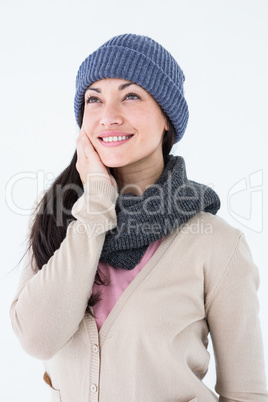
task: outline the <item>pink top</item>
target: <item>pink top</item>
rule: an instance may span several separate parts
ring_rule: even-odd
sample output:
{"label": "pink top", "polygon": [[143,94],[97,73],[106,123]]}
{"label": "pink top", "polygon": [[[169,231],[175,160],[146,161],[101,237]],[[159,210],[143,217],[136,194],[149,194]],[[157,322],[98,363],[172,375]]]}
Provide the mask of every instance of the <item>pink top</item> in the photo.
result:
{"label": "pink top", "polygon": [[111,283],[107,286],[99,286],[94,283],[93,288],[93,293],[101,292],[101,299],[93,308],[94,313],[98,330],[100,330],[100,328],[122,293],[150,259],[159,246],[163,239],[159,239],[149,245],[144,255],[138,264],[132,270],[128,270],[120,268],[115,268],[106,263],[100,261],[98,267],[108,280]]}

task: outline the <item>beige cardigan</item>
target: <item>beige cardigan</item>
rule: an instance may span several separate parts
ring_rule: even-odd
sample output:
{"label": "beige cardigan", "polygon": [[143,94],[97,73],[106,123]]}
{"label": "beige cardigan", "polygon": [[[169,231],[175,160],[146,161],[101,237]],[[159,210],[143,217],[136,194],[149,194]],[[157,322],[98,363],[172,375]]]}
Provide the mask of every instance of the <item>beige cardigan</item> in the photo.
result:
{"label": "beige cardigan", "polygon": [[44,361],[46,372],[44,379],[51,385],[53,401],[72,402],[100,401],[105,402],[215,402],[219,398],[201,382],[208,368],[207,336],[210,330],[214,349],[217,368],[216,390],[222,402],[240,401],[261,402],[268,401],[265,382],[262,341],[258,316],[257,292],[259,277],[243,235],[220,218],[207,213],[199,213],[179,230],[166,237],[153,256],[122,294],[98,333],[95,320],[85,313],[106,232],[117,224],[114,206],[117,194],[110,184],[103,182],[85,184],[85,193],[74,205],[72,213],[78,219],[69,225],[66,237],[59,248],[41,270],[35,274],[30,264],[30,255],[21,276],[18,292],[11,306],[11,318],[14,329],[25,351]]}

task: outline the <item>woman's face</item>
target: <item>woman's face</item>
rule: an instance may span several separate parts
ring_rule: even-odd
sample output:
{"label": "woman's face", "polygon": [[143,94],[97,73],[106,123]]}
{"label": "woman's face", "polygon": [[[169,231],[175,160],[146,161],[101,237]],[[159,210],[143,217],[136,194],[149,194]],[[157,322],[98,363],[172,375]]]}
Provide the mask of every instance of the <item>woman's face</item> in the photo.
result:
{"label": "woman's face", "polygon": [[141,87],[129,81],[121,79],[106,78],[98,81],[92,84],[85,93],[85,105],[83,119],[83,127],[105,166],[110,167],[122,167],[142,161],[150,161],[157,157],[163,158],[162,153],[162,142],[164,130],[168,129],[167,121],[159,106],[152,96]]}

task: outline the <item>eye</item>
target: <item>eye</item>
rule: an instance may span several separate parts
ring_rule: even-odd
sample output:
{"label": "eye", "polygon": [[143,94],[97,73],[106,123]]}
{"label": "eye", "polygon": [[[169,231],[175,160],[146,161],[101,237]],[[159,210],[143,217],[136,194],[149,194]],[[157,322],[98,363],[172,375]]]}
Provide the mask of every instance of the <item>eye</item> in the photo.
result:
{"label": "eye", "polygon": [[100,102],[100,99],[94,96],[89,96],[86,101],[87,104],[92,103],[96,103]]}
{"label": "eye", "polygon": [[140,99],[140,96],[134,93],[128,93],[125,97],[124,99],[127,100],[131,100]]}

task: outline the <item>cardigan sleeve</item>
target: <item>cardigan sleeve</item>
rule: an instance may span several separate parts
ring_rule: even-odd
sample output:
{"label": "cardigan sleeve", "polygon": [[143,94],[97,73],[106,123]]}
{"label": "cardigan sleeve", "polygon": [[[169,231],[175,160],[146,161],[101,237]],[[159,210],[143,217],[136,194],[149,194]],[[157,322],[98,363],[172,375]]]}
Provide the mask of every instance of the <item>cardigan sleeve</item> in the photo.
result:
{"label": "cardigan sleeve", "polygon": [[259,283],[259,276],[257,268],[252,261],[252,257],[244,237],[240,235],[237,246],[215,289],[213,294],[206,306],[207,318],[210,330],[215,355],[217,379],[215,390],[220,395],[219,402],[253,402],[268,402],[265,374],[263,345],[259,319],[259,305],[257,295]]}
{"label": "cardigan sleeve", "polygon": [[66,236],[58,249],[40,271],[32,263],[32,251],[30,250],[26,258],[25,265],[21,274],[17,293],[10,308],[10,315],[13,328],[26,352],[36,357],[44,360],[53,357],[71,338],[77,330],[80,323],[83,318],[92,289],[100,255],[104,242],[106,231],[116,226],[115,202],[118,194],[112,185],[105,181],[85,182],[84,193],[73,206],[72,213],[77,220],[71,222],[68,226]]}

